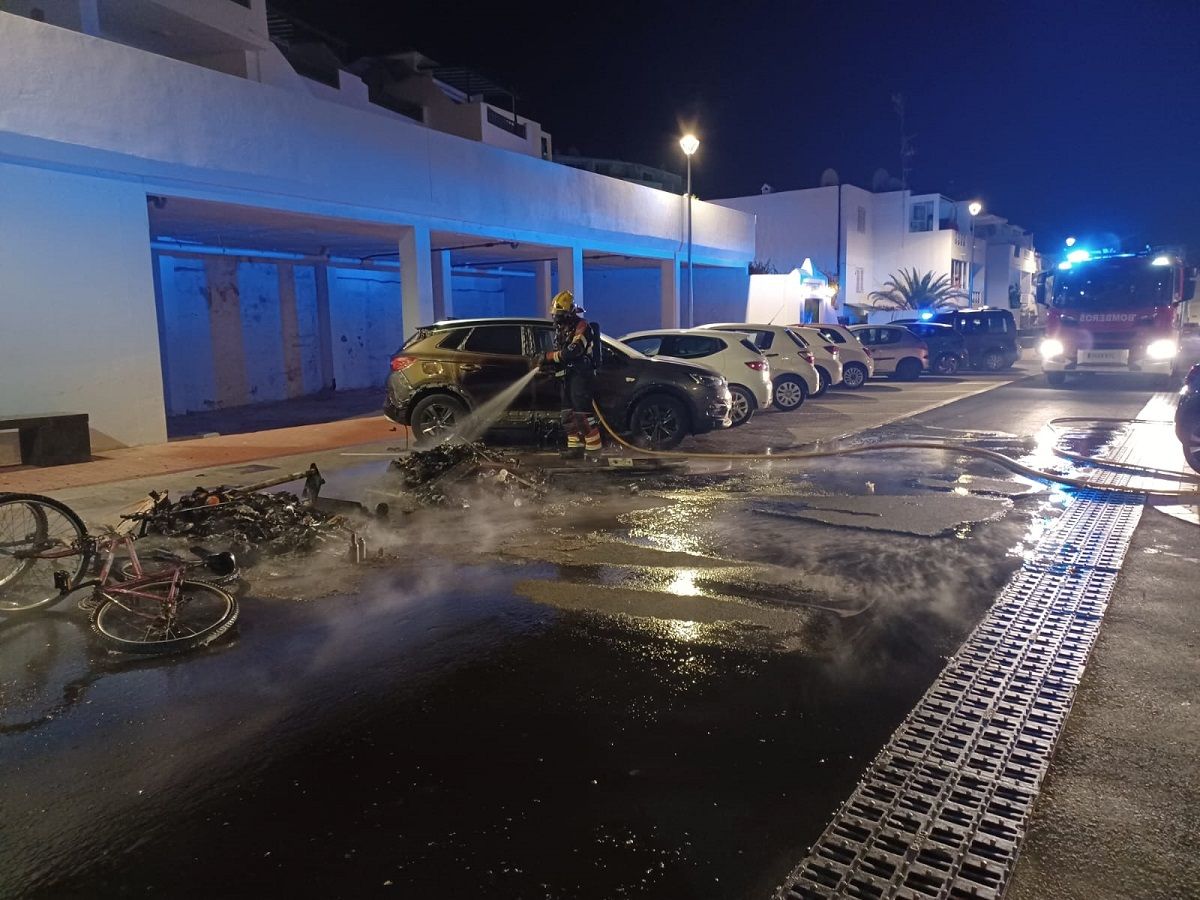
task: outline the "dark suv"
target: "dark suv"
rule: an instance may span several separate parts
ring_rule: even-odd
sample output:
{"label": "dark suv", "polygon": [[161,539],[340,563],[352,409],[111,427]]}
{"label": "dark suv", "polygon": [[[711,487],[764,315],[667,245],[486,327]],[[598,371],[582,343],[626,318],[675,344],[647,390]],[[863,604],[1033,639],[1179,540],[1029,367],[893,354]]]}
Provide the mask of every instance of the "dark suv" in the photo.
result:
{"label": "dark suv", "polygon": [[902,319],[894,320],[892,324],[902,325],[917,337],[926,343],[929,349],[929,368],[932,373],[943,375],[954,375],[967,361],[966,339],[950,325],[934,322]]}
{"label": "dark suv", "polygon": [[[418,329],[392,358],[384,412],[392,421],[412,427],[417,440],[427,442],[455,429],[469,413],[510,387],[530,371],[532,355],[553,348],[553,323],[546,318],[448,320]],[[638,445],[654,449],[674,448],[686,436],[730,425],[730,395],[727,380],[709,368],[669,360],[651,359],[620,343],[604,337],[602,366],[596,377],[595,396],[606,421]],[[495,419],[494,430],[552,428],[560,422],[561,404],[559,384],[553,374],[539,373]]]}
{"label": "dark suv", "polygon": [[965,309],[935,314],[932,321],[951,326],[965,338],[968,363],[972,368],[995,371],[1011,367],[1020,357],[1016,322],[1011,312],[1006,309],[984,307],[976,309]]}

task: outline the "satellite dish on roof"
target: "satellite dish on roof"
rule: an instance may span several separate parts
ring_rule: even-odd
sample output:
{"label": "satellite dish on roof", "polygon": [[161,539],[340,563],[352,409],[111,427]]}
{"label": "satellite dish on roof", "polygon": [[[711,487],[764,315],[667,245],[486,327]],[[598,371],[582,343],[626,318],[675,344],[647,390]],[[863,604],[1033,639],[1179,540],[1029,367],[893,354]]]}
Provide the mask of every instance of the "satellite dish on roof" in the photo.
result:
{"label": "satellite dish on roof", "polygon": [[827,168],[822,173],[820,179],[820,187],[837,186],[840,182],[840,178],[836,170],[832,168]]}

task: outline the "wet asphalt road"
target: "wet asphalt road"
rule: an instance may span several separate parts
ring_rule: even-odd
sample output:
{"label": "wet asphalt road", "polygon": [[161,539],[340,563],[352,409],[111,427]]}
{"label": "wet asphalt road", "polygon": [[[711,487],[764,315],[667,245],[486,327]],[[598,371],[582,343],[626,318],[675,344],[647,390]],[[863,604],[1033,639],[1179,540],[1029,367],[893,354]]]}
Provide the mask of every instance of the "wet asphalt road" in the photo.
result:
{"label": "wet asphalt road", "polygon": [[[589,522],[584,502],[534,529],[524,555],[496,554],[495,536],[464,517],[460,533],[414,536],[410,558],[370,570],[353,589],[296,592],[295,597],[247,595],[235,639],[180,660],[133,662],[101,654],[88,638],[85,618],[68,603],[37,619],[0,622],[2,657],[0,895],[45,897],[212,896],[766,897],[804,852],[861,771],[979,617],[1055,505],[1045,492],[1014,498],[1005,515],[934,537],[838,527],[773,514],[797,505],[780,494],[862,493],[868,479],[880,494],[904,494],[893,519],[937,503],[913,480],[955,477],[953,460],[890,454],[830,464],[821,474],[716,472],[694,481],[656,485],[672,503]],[[1023,381],[888,427],[885,434],[999,431],[1026,436],[1055,415],[1133,416],[1150,394],[1142,385],[1054,391]],[[752,569],[630,565],[610,553],[606,542],[661,553],[690,553],[754,565]],[[747,621],[727,611],[730,597],[756,600]],[[469,551],[438,562],[439,541],[466,543]],[[562,548],[563,566],[536,557],[546,543]],[[488,509],[494,531],[504,532],[504,511]],[[668,604],[696,600],[694,619]],[[969,464],[978,476],[1005,477],[990,466]],[[767,415],[748,427],[770,428]]]}

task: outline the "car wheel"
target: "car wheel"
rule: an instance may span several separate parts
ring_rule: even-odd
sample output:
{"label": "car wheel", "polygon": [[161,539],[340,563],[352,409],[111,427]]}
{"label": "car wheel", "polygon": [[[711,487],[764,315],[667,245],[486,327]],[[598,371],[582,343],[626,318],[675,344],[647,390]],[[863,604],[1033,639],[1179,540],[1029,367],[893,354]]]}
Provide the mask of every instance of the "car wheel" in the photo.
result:
{"label": "car wheel", "polygon": [[895,375],[898,380],[907,381],[916,381],[921,374],[922,368],[921,364],[916,358],[908,357],[899,361],[895,371]]}
{"label": "car wheel", "polygon": [[412,431],[418,446],[428,446],[440,442],[453,435],[461,425],[468,411],[464,403],[452,396],[445,394],[433,394],[423,398],[414,405],[410,418]]}
{"label": "car wheel", "polygon": [[823,368],[817,366],[817,371],[819,382],[818,390],[813,393],[813,397],[819,397],[824,395],[832,382],[830,374]]}
{"label": "car wheel", "polygon": [[1062,387],[1066,384],[1067,378],[1065,373],[1060,371],[1047,371],[1045,375],[1047,383],[1050,387]]}
{"label": "car wheel", "polygon": [[632,442],[639,447],[652,450],[668,450],[677,446],[688,433],[688,423],[686,411],[682,403],[674,398],[663,394],[656,394],[641,399],[635,404],[630,417],[630,427]]}
{"label": "car wheel", "polygon": [[775,381],[773,392],[773,406],[780,411],[793,411],[802,407],[807,394],[807,388],[803,381],[793,376],[782,376]]}
{"label": "car wheel", "polygon": [[999,351],[993,350],[985,353],[982,358],[982,367],[985,371],[992,372],[997,372],[1004,368],[1004,357]]}
{"label": "car wheel", "polygon": [[959,354],[951,353],[942,353],[936,360],[933,368],[935,373],[941,375],[952,375],[956,374],[959,368],[960,360]]}
{"label": "car wheel", "polygon": [[750,421],[757,407],[757,403],[749,390],[741,385],[730,385],[732,427],[738,427]]}
{"label": "car wheel", "polygon": [[868,378],[868,372],[866,366],[860,363],[855,362],[846,364],[843,370],[843,380],[842,385],[846,388],[854,390],[861,388],[866,382]]}

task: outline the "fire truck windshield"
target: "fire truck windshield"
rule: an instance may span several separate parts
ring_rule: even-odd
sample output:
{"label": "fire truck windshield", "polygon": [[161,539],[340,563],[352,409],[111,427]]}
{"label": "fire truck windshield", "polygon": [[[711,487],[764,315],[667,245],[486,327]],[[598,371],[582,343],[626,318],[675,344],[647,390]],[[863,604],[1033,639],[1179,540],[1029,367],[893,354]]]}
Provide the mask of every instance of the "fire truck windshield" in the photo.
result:
{"label": "fire truck windshield", "polygon": [[1173,266],[1154,266],[1145,256],[1094,260],[1079,264],[1073,269],[1056,273],[1052,306],[1061,309],[1094,309],[1143,308],[1169,305],[1173,300],[1173,288],[1176,272]]}

